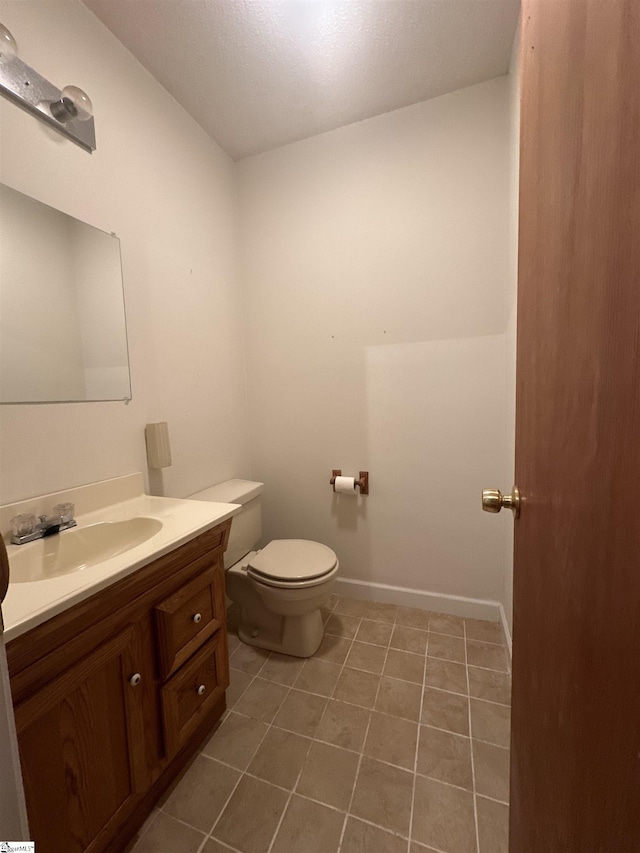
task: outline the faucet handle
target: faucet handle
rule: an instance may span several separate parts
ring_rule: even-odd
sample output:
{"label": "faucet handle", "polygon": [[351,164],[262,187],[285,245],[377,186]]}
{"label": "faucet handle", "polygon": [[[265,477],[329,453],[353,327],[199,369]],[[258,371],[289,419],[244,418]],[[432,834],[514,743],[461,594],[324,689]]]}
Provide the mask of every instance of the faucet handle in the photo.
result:
{"label": "faucet handle", "polygon": [[75,507],[73,503],[69,502],[61,503],[53,507],[52,514],[55,519],[60,521],[58,523],[65,524],[71,522],[74,518]]}
{"label": "faucet handle", "polygon": [[24,513],[13,517],[10,521],[11,530],[13,535],[17,537],[32,534],[36,528],[37,522],[35,514],[31,513]]}

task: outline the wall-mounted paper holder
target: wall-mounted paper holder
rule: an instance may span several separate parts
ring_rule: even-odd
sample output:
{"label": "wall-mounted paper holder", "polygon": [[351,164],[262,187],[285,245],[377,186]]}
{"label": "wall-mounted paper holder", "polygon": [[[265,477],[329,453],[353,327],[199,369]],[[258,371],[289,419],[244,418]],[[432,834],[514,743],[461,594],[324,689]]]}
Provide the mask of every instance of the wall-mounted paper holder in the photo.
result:
{"label": "wall-mounted paper holder", "polygon": [[[367,495],[369,494],[369,475],[367,471],[359,471],[359,479],[355,479],[354,488],[357,486],[360,490],[360,494]],[[333,488],[334,493],[335,491],[335,481],[337,476],[342,476],[342,469],[332,469],[332,475],[329,481]]]}

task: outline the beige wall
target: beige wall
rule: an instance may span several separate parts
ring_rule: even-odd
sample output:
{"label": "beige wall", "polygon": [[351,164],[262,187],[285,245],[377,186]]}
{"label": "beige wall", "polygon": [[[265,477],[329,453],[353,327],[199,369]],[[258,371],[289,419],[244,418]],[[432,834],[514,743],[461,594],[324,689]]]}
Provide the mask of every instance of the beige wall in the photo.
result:
{"label": "beige wall", "polygon": [[236,193],[234,164],[78,0],[0,2],[1,19],[16,38],[22,59],[59,86],[72,82],[87,90],[94,103],[98,149],[91,156],[6,100],[0,99],[0,181],[106,231],[116,231],[121,241],[134,399],[129,406],[117,403],[0,407],[0,504],[146,468],[143,428],[147,421],[167,420],[170,425],[174,465],[164,473],[166,494],[183,496],[227,477],[249,475],[240,303],[236,277]]}
{"label": "beige wall", "polygon": [[[316,538],[336,548],[345,576],[434,592],[500,600],[504,590],[506,525],[480,512],[481,487],[505,482],[510,476],[506,456],[506,336],[510,291],[509,242],[509,82],[498,79],[241,161],[239,165],[241,209],[241,273],[245,299],[253,475],[266,482],[266,535]],[[347,474],[369,469],[372,493],[365,501],[333,496],[328,480],[334,466]]]}

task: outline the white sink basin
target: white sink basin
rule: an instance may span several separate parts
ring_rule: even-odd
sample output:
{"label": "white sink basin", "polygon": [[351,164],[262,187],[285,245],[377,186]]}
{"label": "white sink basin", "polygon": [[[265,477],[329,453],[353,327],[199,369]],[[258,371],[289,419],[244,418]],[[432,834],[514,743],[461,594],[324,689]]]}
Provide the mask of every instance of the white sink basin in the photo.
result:
{"label": "white sink basin", "polygon": [[122,521],[101,522],[68,530],[22,546],[10,555],[10,583],[21,583],[44,580],[75,572],[97,564],[131,549],[150,539],[163,528],[162,520],[145,517],[136,517]]}

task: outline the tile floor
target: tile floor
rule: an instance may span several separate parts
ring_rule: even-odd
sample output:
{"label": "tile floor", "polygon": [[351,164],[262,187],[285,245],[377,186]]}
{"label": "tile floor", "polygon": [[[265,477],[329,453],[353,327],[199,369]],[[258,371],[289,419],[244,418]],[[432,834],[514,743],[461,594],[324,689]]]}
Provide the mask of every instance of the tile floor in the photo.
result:
{"label": "tile floor", "polygon": [[326,633],[318,653],[308,661],[269,653],[244,645],[230,632],[231,685],[227,693],[228,710],[215,733],[144,826],[133,848],[134,853],[301,853],[507,853],[510,690],[509,660],[499,625],[402,607],[333,596],[325,613]]}

